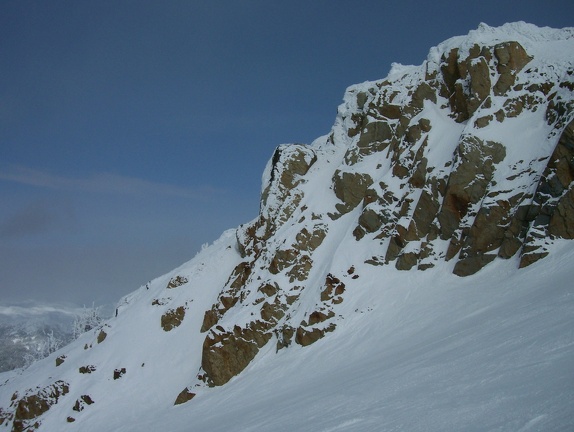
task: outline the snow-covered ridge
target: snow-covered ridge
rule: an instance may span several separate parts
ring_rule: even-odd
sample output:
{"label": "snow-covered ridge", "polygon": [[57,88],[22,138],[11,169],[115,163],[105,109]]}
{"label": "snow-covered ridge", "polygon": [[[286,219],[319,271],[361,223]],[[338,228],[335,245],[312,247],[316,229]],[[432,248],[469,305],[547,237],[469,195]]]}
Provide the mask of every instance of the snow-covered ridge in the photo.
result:
{"label": "snow-covered ridge", "polygon": [[474,430],[559,430],[571,427],[571,365],[574,360],[572,271],[574,222],[574,29],[539,29],[521,22],[494,28],[483,25],[466,36],[452,38],[434,48],[420,66],[393,65],[388,78],[348,87],[331,132],[310,145],[279,145],[264,171],[260,215],[254,220],[226,233],[192,260],[122,298],[112,319],[18,376],[0,374],[0,430],[173,430]]}
{"label": "snow-covered ridge", "polygon": [[[534,54],[541,60],[554,60],[559,62],[570,61],[563,53],[560,53],[560,46],[565,42],[571,42],[574,37],[574,28],[555,29],[548,27],[538,27],[532,24],[521,22],[515,22],[511,23],[507,23],[499,27],[492,27],[482,22],[476,30],[471,30],[467,36],[459,36],[451,38],[443,42],[434,48],[431,48],[429,56],[435,58],[434,52],[447,52],[456,47],[460,48],[462,56],[467,56],[471,47],[475,44],[482,46],[493,46],[502,42],[511,41],[515,41],[521,44],[528,52],[535,51]],[[544,47],[555,47],[550,50],[545,50]]]}

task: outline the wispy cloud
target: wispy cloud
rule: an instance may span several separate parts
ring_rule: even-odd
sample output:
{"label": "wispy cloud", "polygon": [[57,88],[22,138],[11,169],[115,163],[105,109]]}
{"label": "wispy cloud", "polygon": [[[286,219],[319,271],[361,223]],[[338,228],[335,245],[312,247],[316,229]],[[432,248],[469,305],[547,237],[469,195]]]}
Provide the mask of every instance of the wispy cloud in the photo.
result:
{"label": "wispy cloud", "polygon": [[36,201],[21,209],[0,223],[0,239],[19,238],[48,231],[70,221],[73,215],[72,207],[59,203],[54,203],[42,200]]}
{"label": "wispy cloud", "polygon": [[214,193],[222,193],[222,190],[207,186],[195,188],[190,188],[164,183],[151,181],[135,177],[124,176],[112,173],[96,173],[86,177],[77,178],[67,177],[19,165],[15,165],[0,169],[0,180],[8,181],[43,188],[62,190],[102,193],[137,195],[149,195],[149,194],[190,198],[204,198]]}
{"label": "wispy cloud", "polygon": [[71,316],[75,316],[81,313],[82,309],[77,307],[69,307],[38,304],[36,305],[23,306],[9,305],[0,305],[0,316],[38,316],[55,313]]}

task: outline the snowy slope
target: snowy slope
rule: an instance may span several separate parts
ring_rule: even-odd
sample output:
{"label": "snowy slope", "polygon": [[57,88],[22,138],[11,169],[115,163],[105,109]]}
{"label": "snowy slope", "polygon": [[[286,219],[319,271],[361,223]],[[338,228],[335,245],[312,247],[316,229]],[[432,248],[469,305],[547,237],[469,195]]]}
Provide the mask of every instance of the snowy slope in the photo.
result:
{"label": "snowy slope", "polygon": [[[320,430],[397,431],[569,430],[574,424],[571,406],[574,402],[574,332],[574,288],[572,278],[573,247],[566,242],[558,246],[543,267],[535,265],[516,273],[516,262],[501,261],[477,275],[461,279],[440,268],[412,273],[386,267],[383,273],[370,266],[353,285],[337,332],[311,346],[278,351],[267,349],[243,373],[222,387],[209,389],[185,405],[173,406],[174,390],[181,387],[186,375],[194,372],[193,348],[195,344],[195,368],[199,361],[200,341],[182,329],[175,341],[157,333],[155,326],[142,336],[142,313],[133,315],[129,338],[100,357],[95,346],[88,359],[102,366],[79,382],[77,370],[86,356],[77,348],[63,349],[69,369],[58,376],[82,387],[82,391],[64,396],[42,423],[42,430],[121,431],[161,430],[262,431]],[[38,374],[56,373],[53,357],[32,367],[23,386],[34,387]],[[71,405],[87,388],[95,402],[93,411],[74,412]],[[111,371],[120,366],[128,368],[125,376],[114,382]],[[22,387],[22,375],[16,387],[11,381],[2,388],[5,394]],[[74,424],[64,422],[70,414],[78,419]]]}
{"label": "snowy slope", "polygon": [[[343,431],[482,431],[571,430],[574,426],[572,407],[574,403],[574,338],[573,331],[574,293],[571,264],[574,258],[570,244],[556,250],[543,272],[533,267],[516,274],[513,263],[499,263],[482,274],[462,280],[437,268],[426,274],[409,274],[392,269],[363,275],[365,279],[353,289],[354,304],[348,304],[339,330],[312,346],[262,354],[242,375],[223,387],[210,390],[185,406],[171,408],[166,416],[158,419],[152,414],[132,425],[110,423],[105,430],[192,430],[291,431],[296,430]],[[365,291],[365,281],[377,289]]]}
{"label": "snowy slope", "polygon": [[309,145],[280,145],[263,173],[260,215],[255,220],[228,232],[189,262],[121,299],[114,318],[26,370],[0,374],[0,430],[89,431],[230,431],[354,430],[358,431],[567,430],[574,428],[574,284],[571,200],[574,182],[569,173],[572,122],[574,118],[574,29],[540,29],[522,22],[493,28],[483,25],[463,37],[455,37],[432,49],[423,66],[394,66],[386,79],[349,87],[331,133]]}

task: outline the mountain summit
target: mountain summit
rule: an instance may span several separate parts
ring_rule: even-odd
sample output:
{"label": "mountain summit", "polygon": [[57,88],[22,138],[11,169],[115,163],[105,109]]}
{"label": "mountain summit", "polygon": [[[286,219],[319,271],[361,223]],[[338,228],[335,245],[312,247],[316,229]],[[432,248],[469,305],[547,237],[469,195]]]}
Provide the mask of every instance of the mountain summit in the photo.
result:
{"label": "mountain summit", "polygon": [[393,65],[386,79],[351,86],[346,92],[331,133],[307,145],[279,145],[263,173],[260,210],[257,219],[228,232],[187,263],[121,299],[113,319],[25,371],[0,374],[0,431],[101,430],[438,430],[557,430],[572,427],[574,340],[572,336],[574,232],[574,29],[539,28],[522,22],[495,28],[483,24],[466,36],[454,37],[433,48],[421,66]]}

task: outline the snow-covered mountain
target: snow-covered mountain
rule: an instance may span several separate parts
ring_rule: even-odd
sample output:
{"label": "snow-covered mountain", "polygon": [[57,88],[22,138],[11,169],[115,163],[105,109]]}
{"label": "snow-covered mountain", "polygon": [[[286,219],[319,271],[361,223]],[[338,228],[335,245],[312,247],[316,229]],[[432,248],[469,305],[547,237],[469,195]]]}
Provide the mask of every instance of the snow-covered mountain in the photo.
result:
{"label": "snow-covered mountain", "polygon": [[79,431],[291,431],[295,430],[346,431],[574,430],[574,284],[574,28],[558,30],[514,22],[495,29],[486,25],[432,48],[421,66],[394,65],[385,79],[349,87],[330,133],[309,145],[279,145],[263,174],[260,213],[254,221],[227,232],[187,263],[120,300],[115,317],[29,369],[0,374],[0,430]]}
{"label": "snow-covered mountain", "polygon": [[39,358],[43,357],[53,350],[67,344],[72,340],[73,332],[73,325],[76,314],[74,309],[42,305],[0,305],[0,372],[22,367]]}
{"label": "snow-covered mountain", "polygon": [[52,305],[29,302],[21,304],[0,305],[0,372],[29,366],[30,364],[43,358],[60,348],[66,345],[83,333],[101,324],[105,316],[101,307],[94,306],[81,308],[67,305]]}

